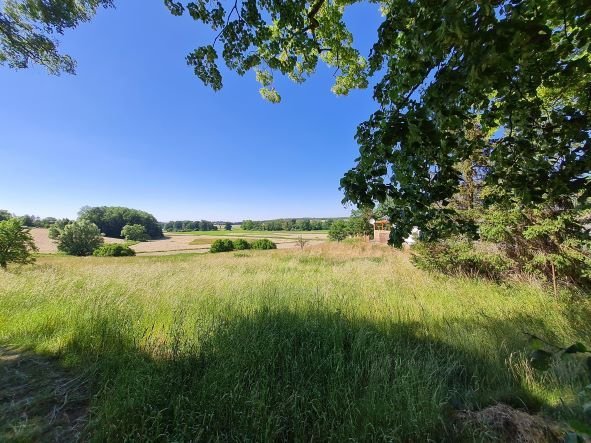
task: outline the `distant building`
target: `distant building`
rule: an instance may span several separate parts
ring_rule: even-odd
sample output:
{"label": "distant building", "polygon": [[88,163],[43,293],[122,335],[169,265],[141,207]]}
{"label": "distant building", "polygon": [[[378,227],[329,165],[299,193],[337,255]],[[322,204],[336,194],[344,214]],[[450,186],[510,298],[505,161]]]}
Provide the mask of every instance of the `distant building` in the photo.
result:
{"label": "distant building", "polygon": [[[378,243],[387,244],[389,239],[390,233],[392,226],[390,219],[387,217],[382,217],[382,218],[373,222],[374,230],[374,242]],[[410,235],[405,239],[404,243],[410,246],[416,243],[418,239],[420,234],[420,230],[415,226],[412,230]]]}
{"label": "distant building", "polygon": [[373,223],[374,229],[374,237],[373,235],[374,242],[379,243],[387,244],[388,242],[391,229],[391,225],[390,221],[388,217],[383,217],[379,220],[377,220]]}

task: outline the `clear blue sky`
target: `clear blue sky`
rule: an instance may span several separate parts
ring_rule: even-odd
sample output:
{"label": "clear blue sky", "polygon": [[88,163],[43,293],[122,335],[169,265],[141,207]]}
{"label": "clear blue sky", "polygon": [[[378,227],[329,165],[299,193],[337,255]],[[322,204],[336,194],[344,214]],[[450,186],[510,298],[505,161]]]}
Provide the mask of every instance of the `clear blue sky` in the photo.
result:
{"label": "clear blue sky", "polygon": [[[357,124],[365,120],[376,107],[371,98],[371,89],[354,92],[347,97],[336,97],[330,92],[333,70],[320,65],[317,74],[301,86],[284,79],[276,83],[284,101],[277,106],[261,100],[253,72],[242,77],[224,70],[224,89],[216,93],[205,87],[185,63],[184,56],[196,46],[212,41],[207,31],[188,17],[172,17],[160,0],[118,0],[116,9],[102,10],[94,20],[66,33],[60,48],[78,61],[77,76],[49,76],[42,68],[14,71],[0,67],[0,207],[15,213],[74,218],[82,205],[122,205],[150,211],[160,220],[187,219],[233,220],[290,217],[323,217],[347,215],[351,209],[341,206],[342,193],[338,189],[340,177],[353,165],[359,150],[353,138]],[[380,20],[376,5],[353,7],[346,18],[358,38],[355,44],[366,56]]]}

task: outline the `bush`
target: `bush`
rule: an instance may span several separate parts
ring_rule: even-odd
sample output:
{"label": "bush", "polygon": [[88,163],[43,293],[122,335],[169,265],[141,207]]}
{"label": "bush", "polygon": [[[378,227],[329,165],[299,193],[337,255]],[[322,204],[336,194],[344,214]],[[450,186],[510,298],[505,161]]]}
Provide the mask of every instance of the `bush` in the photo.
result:
{"label": "bush", "polygon": [[329,230],[328,235],[329,239],[335,241],[341,241],[345,239],[348,235],[348,227],[346,223],[342,220],[336,220],[331,226]]}
{"label": "bush", "polygon": [[72,221],[66,218],[67,219],[60,219],[55,221],[49,228],[48,237],[53,240],[58,240],[65,226],[71,223],[72,223]]}
{"label": "bush", "polygon": [[93,255],[99,257],[114,256],[112,257],[129,256],[135,256],[135,251],[126,244],[109,243],[111,244],[105,244],[94,250]]}
{"label": "bush", "polygon": [[99,229],[96,225],[85,220],[82,220],[66,225],[61,232],[58,239],[58,250],[69,255],[83,256],[90,255],[104,242]]}
{"label": "bush", "polygon": [[413,248],[412,262],[418,267],[425,270],[441,272],[450,275],[466,275],[474,277],[482,277],[494,280],[499,280],[512,268],[513,262],[503,255],[497,252],[489,251],[485,252],[476,250],[473,242],[464,238],[453,238],[442,241],[427,243],[419,242]]}
{"label": "bush", "polygon": [[506,207],[492,207],[485,212],[480,228],[481,238],[497,243],[506,256],[515,262],[517,270],[542,277],[549,281],[560,281],[586,289],[591,289],[591,210],[587,207],[573,207],[573,202],[568,201],[555,204],[541,204],[534,207],[523,208],[517,204]]}
{"label": "bush", "polygon": [[246,250],[251,248],[251,244],[247,241],[243,239],[235,239],[237,240],[233,240],[233,246],[235,250]]}
{"label": "bush", "polygon": [[213,242],[213,243],[210,248],[210,252],[214,253],[231,251],[234,249],[234,245],[231,239],[218,239]]}
{"label": "bush", "polygon": [[121,231],[121,237],[125,238],[126,240],[131,241],[141,242],[149,240],[149,236],[147,233],[146,229],[143,225],[137,224],[128,224],[123,227]]}
{"label": "bush", "polygon": [[258,239],[251,243],[251,247],[252,249],[263,250],[276,249],[277,247],[275,243],[268,239]]}
{"label": "bush", "polygon": [[9,262],[24,264],[32,263],[34,259],[30,253],[37,251],[37,249],[28,228],[23,227],[17,218],[12,218],[4,221],[0,221],[0,267],[6,269]]}

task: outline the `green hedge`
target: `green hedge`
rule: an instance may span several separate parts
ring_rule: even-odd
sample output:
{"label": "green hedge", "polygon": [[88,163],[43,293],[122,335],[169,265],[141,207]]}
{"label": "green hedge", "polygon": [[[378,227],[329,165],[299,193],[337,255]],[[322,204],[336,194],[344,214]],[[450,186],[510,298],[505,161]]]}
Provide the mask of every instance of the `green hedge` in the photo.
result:
{"label": "green hedge", "polygon": [[276,249],[277,247],[275,243],[268,239],[258,239],[251,243],[251,248],[261,250]]}
{"label": "green hedge", "polygon": [[242,239],[237,239],[233,240],[227,239],[218,239],[213,242],[210,248],[210,252],[215,253],[222,252],[226,252],[236,250],[241,250],[254,249],[263,250],[276,249],[277,247],[275,243],[268,239],[262,239],[256,240],[251,243],[246,240]]}
{"label": "green hedge", "polygon": [[234,245],[231,239],[218,239],[213,242],[213,243],[210,248],[210,252],[215,253],[222,252],[226,252],[234,250]]}
{"label": "green hedge", "polygon": [[243,239],[235,239],[237,240],[233,240],[233,245],[235,250],[244,250],[251,249],[251,244],[247,241]]}
{"label": "green hedge", "polygon": [[135,251],[128,246],[124,244],[110,243],[111,244],[106,244],[96,249],[93,253],[94,256],[102,256],[100,257],[108,256],[112,256],[116,257],[123,256],[135,256]]}

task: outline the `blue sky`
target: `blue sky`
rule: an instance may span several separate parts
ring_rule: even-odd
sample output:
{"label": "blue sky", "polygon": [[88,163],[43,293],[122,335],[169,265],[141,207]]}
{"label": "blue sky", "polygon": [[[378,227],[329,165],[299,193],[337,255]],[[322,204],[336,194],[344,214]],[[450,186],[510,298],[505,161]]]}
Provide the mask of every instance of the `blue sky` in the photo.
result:
{"label": "blue sky", "polygon": [[[14,71],[0,66],[0,157],[2,161],[0,177],[0,208],[16,213],[73,218],[83,205],[122,205],[150,211],[160,220],[189,219],[233,220],[290,217],[325,217],[346,215],[351,211],[340,203],[343,194],[338,190],[340,177],[353,165],[359,150],[353,138],[357,124],[365,120],[376,107],[371,98],[371,89],[353,92],[348,97],[337,97],[330,92],[333,70],[320,65],[317,74],[301,86],[279,78],[277,84],[283,103],[276,105],[261,100],[253,72],[242,77],[224,70],[224,89],[216,93],[205,87],[185,63],[184,56],[195,47],[212,40],[207,31],[188,17],[172,17],[161,1],[129,0],[117,2],[117,9],[102,10],[94,20],[66,33],[61,42],[61,50],[78,60],[77,75],[49,76],[42,68]],[[352,7],[346,17],[357,38],[356,44],[366,56],[380,20],[376,5]]]}

